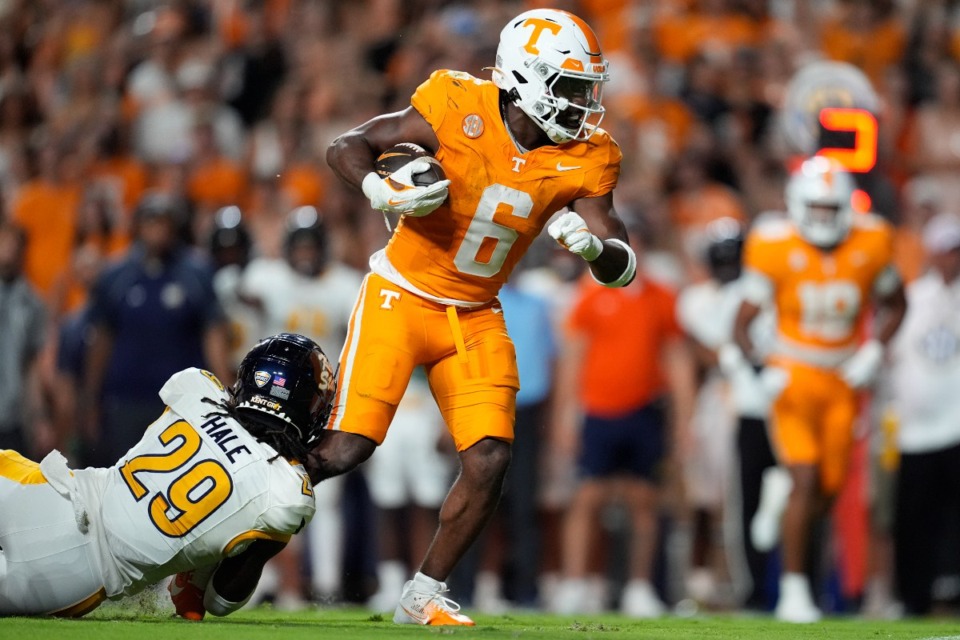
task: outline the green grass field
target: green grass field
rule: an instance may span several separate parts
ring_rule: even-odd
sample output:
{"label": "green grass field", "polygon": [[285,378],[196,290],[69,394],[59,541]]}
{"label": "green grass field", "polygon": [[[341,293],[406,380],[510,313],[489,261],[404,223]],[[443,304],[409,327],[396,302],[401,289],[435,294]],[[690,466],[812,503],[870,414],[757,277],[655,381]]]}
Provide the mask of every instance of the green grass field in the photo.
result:
{"label": "green grass field", "polygon": [[363,609],[319,609],[291,614],[273,610],[268,606],[242,611],[225,618],[209,618],[199,624],[173,618],[163,606],[154,608],[135,601],[121,604],[108,604],[83,619],[73,620],[13,618],[0,619],[0,640],[34,640],[38,639],[143,640],[157,638],[168,640],[260,640],[280,638],[348,640],[357,639],[390,639],[447,636],[485,640],[514,639],[542,639],[615,640],[621,638],[660,640],[707,640],[718,639],[763,640],[823,639],[838,640],[881,640],[960,639],[960,619],[911,621],[868,621],[849,617],[828,619],[815,625],[789,625],[764,617],[743,617],[728,615],[708,615],[689,618],[670,617],[651,621],[632,620],[616,615],[565,617],[529,613],[500,616],[476,616],[478,626],[474,628],[434,628],[393,625],[388,616],[374,615]]}

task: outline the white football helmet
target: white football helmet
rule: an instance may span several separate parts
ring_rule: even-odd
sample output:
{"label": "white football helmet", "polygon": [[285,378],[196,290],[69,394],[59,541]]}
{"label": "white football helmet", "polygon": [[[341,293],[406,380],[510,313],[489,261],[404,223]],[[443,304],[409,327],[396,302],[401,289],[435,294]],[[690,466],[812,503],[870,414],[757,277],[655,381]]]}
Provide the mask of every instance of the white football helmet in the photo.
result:
{"label": "white football helmet", "polygon": [[608,64],[602,55],[597,37],[585,22],[571,13],[552,9],[537,9],[522,13],[507,24],[501,32],[492,78],[496,86],[508,93],[509,98],[542,128],[552,141],[559,144],[570,141],[588,139],[598,127],[604,113],[601,103],[603,83],[609,79]]}
{"label": "white football helmet", "polygon": [[853,222],[854,211],[853,198],[856,187],[853,177],[836,161],[823,156],[814,156],[804,161],[798,170],[794,172],[787,183],[785,197],[788,213],[803,237],[812,244],[825,248],[835,246],[846,237]]}

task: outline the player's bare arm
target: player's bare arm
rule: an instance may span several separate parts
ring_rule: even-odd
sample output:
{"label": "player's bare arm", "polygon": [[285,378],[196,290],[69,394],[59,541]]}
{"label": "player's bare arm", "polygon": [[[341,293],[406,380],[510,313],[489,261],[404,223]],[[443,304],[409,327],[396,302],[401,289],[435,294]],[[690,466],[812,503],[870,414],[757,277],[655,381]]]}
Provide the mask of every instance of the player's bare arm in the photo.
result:
{"label": "player's bare arm", "polygon": [[885,345],[893,338],[900,326],[905,316],[907,309],[907,301],[903,284],[901,283],[889,294],[879,298],[877,302],[878,307],[877,311],[876,336],[877,340]]}
{"label": "player's bare arm", "polygon": [[[211,585],[215,592],[225,601],[235,603],[242,603],[247,601],[252,594],[258,583],[263,569],[267,561],[278,553],[285,547],[285,543],[271,540],[255,540],[245,551],[235,556],[224,559],[220,564],[211,579]],[[215,610],[210,612],[216,614]]]}
{"label": "player's bare arm", "polygon": [[434,131],[428,122],[412,106],[400,111],[378,116],[346,132],[334,140],[328,148],[326,158],[329,165],[336,174],[347,183],[360,190],[364,178],[373,170],[376,157],[383,151],[396,144],[407,142],[418,144],[435,152],[439,146],[439,142]]}
{"label": "player's bare arm", "polygon": [[743,301],[735,318],[733,330],[733,341],[740,349],[743,354],[751,354],[753,350],[753,345],[749,335],[749,328],[754,319],[761,313],[761,307],[749,301]]}

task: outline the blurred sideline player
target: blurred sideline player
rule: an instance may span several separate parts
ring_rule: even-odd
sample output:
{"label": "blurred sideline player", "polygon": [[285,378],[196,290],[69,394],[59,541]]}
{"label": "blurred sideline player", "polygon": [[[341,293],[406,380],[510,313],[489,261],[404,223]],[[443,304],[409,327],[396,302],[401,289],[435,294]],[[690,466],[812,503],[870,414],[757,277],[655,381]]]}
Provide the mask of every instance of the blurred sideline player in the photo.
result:
{"label": "blurred sideline player", "polygon": [[[330,258],[327,228],[319,212],[314,207],[302,206],[289,213],[284,241],[284,255],[281,259],[262,258],[253,260],[244,271],[239,287],[240,297],[260,311],[262,329],[267,335],[285,331],[302,334],[317,342],[326,353],[339,353],[345,338],[349,319],[361,282],[360,274]],[[308,528],[305,542],[309,544],[310,573],[314,598],[328,603],[341,597],[343,542],[343,519],[340,507],[344,480],[337,479],[314,488],[318,516]],[[279,570],[279,583],[274,604],[279,608],[294,609],[304,606],[300,559],[303,552],[298,541],[270,566]]]}
{"label": "blurred sideline player", "polygon": [[319,346],[302,336],[283,334],[259,342],[241,363],[234,386],[228,390],[210,373],[193,367],[174,374],[158,392],[167,408],[146,430],[142,439],[110,468],[69,469],[63,456],[56,450],[37,464],[8,449],[0,455],[0,615],[84,615],[106,599],[135,594],[163,578],[178,574],[169,587],[178,614],[197,621],[207,612],[223,617],[243,606],[253,591],[264,563],[314,516],[312,484],[300,461],[326,419],[334,393],[333,369]]}
{"label": "blurred sideline player", "polygon": [[[502,29],[491,83],[451,70],[437,70],[414,92],[410,108],[376,117],[340,136],[328,147],[327,160],[337,176],[366,195],[375,209],[402,217],[386,249],[373,254],[341,360],[341,389],[329,429],[311,459],[315,480],[342,474],[367,459],[383,440],[414,367],[425,365],[430,386],[459,452],[461,470],[444,503],[436,535],[413,580],[407,582],[394,615],[395,623],[473,625],[444,594],[448,576],[496,509],[511,454],[518,375],[515,354],[495,295],[553,214],[567,206],[571,209],[548,227],[550,235],[589,263],[592,275],[607,286],[620,287],[631,281],[637,264],[611,195],[619,177],[621,153],[615,142],[598,125],[603,114],[600,96],[609,71],[595,34],[582,20],[566,12],[543,8],[518,15]],[[372,170],[378,154],[401,142],[415,143],[435,153],[449,179],[414,187],[412,175],[426,170],[427,162],[414,160],[384,179]]]}
{"label": "blurred sideline player", "polygon": [[228,320],[230,357],[232,365],[238,365],[246,353],[264,334],[261,328],[261,318],[259,313],[240,293],[240,286],[244,272],[254,252],[254,243],[238,206],[228,206],[220,209],[213,216],[213,228],[208,239],[208,249],[213,260],[215,269],[213,281],[214,290]]}
{"label": "blurred sideline player", "polygon": [[[811,527],[825,512],[845,480],[858,406],[858,391],[871,384],[882,362],[885,344],[891,339],[905,314],[906,302],[900,278],[892,263],[892,228],[876,215],[856,214],[853,208],[854,183],[850,175],[834,161],[817,156],[804,161],[788,182],[785,194],[790,221],[773,221],[755,226],[748,237],[744,257],[746,298],[739,311],[734,328],[735,343],[721,355],[731,369],[750,366],[743,355],[752,353],[752,341],[747,331],[764,304],[772,301],[777,312],[778,334],[763,374],[767,389],[774,397],[771,412],[771,440],[779,462],[789,470],[792,485],[782,522],[784,572],[781,576],[776,617],[790,622],[812,622],[821,618],[807,576]],[[865,340],[861,329],[874,301],[875,305],[874,326]]]}
{"label": "blurred sideline player", "polygon": [[375,611],[392,612],[396,606],[397,594],[401,592],[414,562],[426,553],[441,504],[453,479],[452,448],[442,440],[444,436],[443,420],[432,397],[423,371],[419,367],[414,373],[393,419],[389,436],[364,467],[371,499],[378,510],[378,546],[380,554],[377,566],[378,590],[367,603]]}
{"label": "blurred sideline player", "polygon": [[[775,464],[766,433],[766,416],[769,407],[752,368],[724,372],[717,356],[720,348],[732,340],[734,321],[743,299],[741,272],[744,232],[740,222],[732,218],[721,218],[705,227],[706,248],[702,251],[710,279],[686,286],[678,296],[678,317],[681,325],[693,343],[703,374],[692,423],[693,454],[685,463],[685,482],[694,511],[693,544],[690,573],[687,578],[687,595],[700,603],[717,604],[716,572],[727,560],[735,588],[747,594],[744,600],[747,607],[759,609],[765,573],[765,558],[754,549],[746,532],[757,505],[762,471]],[[755,353],[765,354],[774,334],[773,315],[767,312],[751,324],[751,335]],[[718,527],[723,527],[723,539],[727,540],[727,557],[717,557],[721,536]],[[749,576],[740,575],[745,563]],[[736,548],[743,548],[742,559]]]}

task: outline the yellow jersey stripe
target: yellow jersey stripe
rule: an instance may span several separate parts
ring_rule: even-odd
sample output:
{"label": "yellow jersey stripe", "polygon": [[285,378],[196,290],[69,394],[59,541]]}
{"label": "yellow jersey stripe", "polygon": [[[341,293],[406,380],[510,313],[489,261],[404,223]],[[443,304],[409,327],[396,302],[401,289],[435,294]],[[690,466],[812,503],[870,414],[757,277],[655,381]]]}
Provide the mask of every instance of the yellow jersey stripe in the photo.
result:
{"label": "yellow jersey stripe", "polygon": [[47,480],[43,475],[40,470],[39,464],[24,457],[14,450],[5,450],[0,452],[0,477],[6,478],[15,482],[26,485],[39,484],[46,484]]}
{"label": "yellow jersey stripe", "polygon": [[103,587],[99,591],[75,604],[63,609],[48,614],[56,617],[81,617],[98,607],[106,598],[106,593]]}
{"label": "yellow jersey stripe", "polygon": [[245,541],[258,540],[269,540],[286,543],[292,538],[290,534],[271,533],[260,531],[248,531],[233,538],[225,547],[223,551],[224,556],[229,556],[236,546]]}

